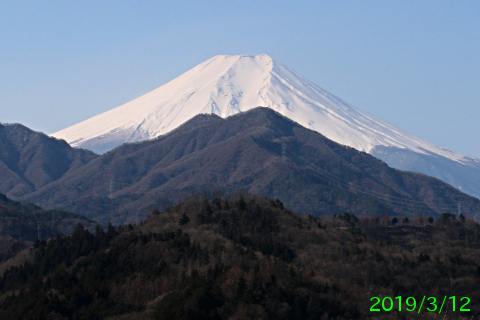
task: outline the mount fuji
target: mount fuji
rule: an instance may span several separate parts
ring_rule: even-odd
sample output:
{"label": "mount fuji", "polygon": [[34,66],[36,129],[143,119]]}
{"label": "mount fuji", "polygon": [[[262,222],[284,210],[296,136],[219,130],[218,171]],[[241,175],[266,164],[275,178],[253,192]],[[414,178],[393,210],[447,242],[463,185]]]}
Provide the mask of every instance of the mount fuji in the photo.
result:
{"label": "mount fuji", "polygon": [[438,178],[476,197],[480,197],[480,160],[453,152],[417,137],[355,107],[319,87],[284,65],[265,54],[254,56],[230,55],[218,55],[202,63],[166,84],[146,94],[123,105],[52,134],[55,137],[63,139],[73,146],[92,150],[98,153],[104,153],[124,143],[142,141],[158,137],[175,129],[199,113],[215,114],[223,118],[261,106],[270,108],[305,127],[318,132],[330,139],[337,142],[371,154],[398,169],[421,172]]}

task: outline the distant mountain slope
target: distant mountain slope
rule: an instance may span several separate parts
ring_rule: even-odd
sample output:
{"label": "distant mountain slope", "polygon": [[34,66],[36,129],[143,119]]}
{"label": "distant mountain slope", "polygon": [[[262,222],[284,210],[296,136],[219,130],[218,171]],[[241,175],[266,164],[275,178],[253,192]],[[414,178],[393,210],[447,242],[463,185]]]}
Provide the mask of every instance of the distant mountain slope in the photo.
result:
{"label": "distant mountain slope", "polygon": [[204,190],[221,189],[226,190],[241,189],[282,200],[287,207],[299,212],[318,215],[340,213],[347,211],[358,214],[368,214],[437,215],[447,211],[456,210],[460,202],[465,213],[472,215],[480,210],[479,201],[436,179],[419,174],[397,171],[369,155],[338,144],[313,131],[307,129],[268,108],[258,108],[223,119],[216,116],[199,115],[174,131],[151,141],[123,145],[93,160],[79,169],[68,173],[60,179],[23,198],[49,208],[64,208],[106,222],[111,221],[118,223],[136,221],[144,215],[150,207]]}
{"label": "distant mountain slope", "polygon": [[32,204],[25,204],[9,199],[4,195],[0,193],[0,236],[31,241],[35,241],[38,235],[38,227],[40,230],[40,235],[41,239],[46,239],[54,237],[58,234],[62,236],[71,234],[78,223],[82,223],[85,227],[91,230],[95,230],[96,222],[95,222],[80,215],[63,211],[45,210]]}
{"label": "distant mountain slope", "polygon": [[393,147],[378,146],[370,151],[370,154],[386,162],[392,167],[402,170],[420,172],[440,179],[454,186],[463,192],[470,194],[480,199],[480,165],[477,159],[471,158],[461,162],[450,159],[447,157],[443,157],[431,152],[417,153],[408,149]]}
{"label": "distant mountain slope", "polygon": [[93,152],[86,150],[74,149],[64,141],[50,137],[42,133],[36,132],[20,124],[0,124],[0,193],[6,194],[10,197],[17,198],[26,194],[32,192],[45,185],[60,178],[66,173],[78,168],[97,157]]}
{"label": "distant mountain slope", "polygon": [[[126,142],[144,141],[171,131],[198,114],[204,113],[215,114],[224,118],[260,106],[271,108],[305,127],[316,131],[337,142],[374,155],[385,161],[391,166],[405,170],[416,171],[435,176],[472,195],[480,198],[480,186],[477,182],[480,178],[480,160],[453,152],[417,137],[394,126],[347,103],[304,78],[284,65],[265,54],[254,56],[216,56],[202,63],[166,84],[142,96],[123,105],[53,134],[54,136],[64,139],[73,146],[90,149],[102,154]],[[407,155],[422,159],[421,165],[401,159]]]}
{"label": "distant mountain slope", "polygon": [[96,222],[79,215],[63,211],[45,210],[32,204],[23,204],[9,199],[4,195],[0,193],[0,262],[12,256],[25,247],[31,246],[38,236],[43,240],[55,237],[58,235],[64,236],[72,234],[77,224],[80,223],[90,230],[95,230]]}

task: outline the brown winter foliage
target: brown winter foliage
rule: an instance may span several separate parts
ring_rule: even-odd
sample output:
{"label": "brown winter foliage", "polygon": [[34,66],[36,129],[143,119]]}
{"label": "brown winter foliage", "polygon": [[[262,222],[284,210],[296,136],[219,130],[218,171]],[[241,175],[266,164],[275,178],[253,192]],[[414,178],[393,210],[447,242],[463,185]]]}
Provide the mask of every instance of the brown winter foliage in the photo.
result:
{"label": "brown winter foliage", "polygon": [[97,227],[95,235],[78,225],[72,236],[35,243],[33,259],[23,265],[9,269],[0,280],[0,319],[406,319],[410,318],[435,319],[445,315],[432,312],[410,312],[396,308],[389,312],[371,312],[371,297],[415,297],[419,302],[423,296],[441,298],[445,296],[470,297],[469,312],[452,312],[452,305],[447,306],[449,319],[477,317],[480,313],[480,293],[477,289],[480,283],[480,226],[471,220],[445,213],[440,219],[392,217],[358,218],[348,213],[322,218],[296,214],[286,209],[280,201],[239,192],[225,196],[215,193],[194,196],[164,210],[154,210],[143,223],[115,228],[111,224],[106,232]]}

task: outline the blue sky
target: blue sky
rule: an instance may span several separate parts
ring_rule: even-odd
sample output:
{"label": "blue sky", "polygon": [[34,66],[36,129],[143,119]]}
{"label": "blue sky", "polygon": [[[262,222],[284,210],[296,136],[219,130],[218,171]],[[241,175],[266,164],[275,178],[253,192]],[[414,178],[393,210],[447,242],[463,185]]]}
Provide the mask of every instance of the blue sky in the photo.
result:
{"label": "blue sky", "polygon": [[268,54],[315,83],[346,101],[422,138],[463,154],[480,157],[480,18],[480,1],[245,1],[14,1],[0,0],[0,123],[22,123],[37,131],[52,133],[124,103],[162,85],[216,54]]}

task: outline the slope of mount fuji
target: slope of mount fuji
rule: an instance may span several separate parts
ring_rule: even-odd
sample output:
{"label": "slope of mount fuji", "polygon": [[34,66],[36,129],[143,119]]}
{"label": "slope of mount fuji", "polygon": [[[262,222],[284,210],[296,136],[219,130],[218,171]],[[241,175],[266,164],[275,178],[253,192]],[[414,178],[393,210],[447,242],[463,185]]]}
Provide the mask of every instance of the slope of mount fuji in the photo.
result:
{"label": "slope of mount fuji", "polygon": [[[440,147],[412,135],[347,103],[327,92],[267,55],[263,54],[255,56],[216,56],[200,64],[177,78],[153,91],[123,105],[53,134],[54,136],[64,139],[73,146],[90,149],[102,154],[124,143],[147,140],[169,132],[196,115],[203,113],[215,114],[223,118],[260,106],[270,108],[308,128],[321,133],[332,140],[359,150],[371,153],[392,165],[397,164],[396,153],[405,151],[419,155],[426,161],[426,165],[422,166],[420,172],[431,174],[473,195],[480,196],[480,187],[470,181],[470,177],[480,177],[480,161],[475,158],[467,157]],[[446,160],[462,168],[450,170],[439,160]],[[402,165],[398,167],[409,171],[415,167]]]}
{"label": "slope of mount fuji", "polygon": [[267,55],[263,54],[256,56],[216,56],[206,61],[161,87],[128,103],[58,132],[53,135],[67,141],[73,146],[88,148],[98,152],[107,151],[122,143],[147,140],[171,131],[197,114],[210,113],[224,118],[259,106],[268,107],[297,122],[303,126],[321,133],[330,139],[358,150],[368,152],[378,145],[410,149],[419,153],[431,152],[459,161],[464,157],[413,136],[375,117],[348,104],[317,86]]}
{"label": "slope of mount fuji", "polygon": [[123,145],[97,158],[75,171],[23,198],[48,208],[60,208],[82,214],[101,222],[128,223],[143,218],[151,207],[161,206],[164,201],[173,201],[200,191],[217,189],[227,191],[241,189],[268,197],[280,199],[287,207],[300,213],[319,215],[349,212],[361,215],[382,214],[386,213],[411,216],[420,214],[435,216],[452,209],[456,210],[460,200],[464,214],[473,215],[480,210],[480,201],[463,193],[436,179],[419,174],[398,171],[389,167],[383,162],[367,154],[336,143],[316,132],[305,128],[269,108],[257,108],[224,119],[213,115],[199,115],[170,133],[149,141]]}

